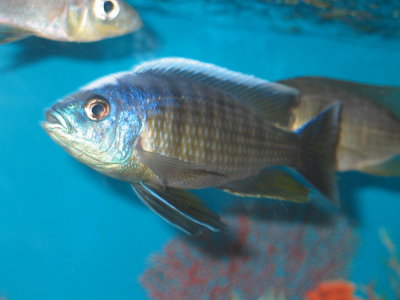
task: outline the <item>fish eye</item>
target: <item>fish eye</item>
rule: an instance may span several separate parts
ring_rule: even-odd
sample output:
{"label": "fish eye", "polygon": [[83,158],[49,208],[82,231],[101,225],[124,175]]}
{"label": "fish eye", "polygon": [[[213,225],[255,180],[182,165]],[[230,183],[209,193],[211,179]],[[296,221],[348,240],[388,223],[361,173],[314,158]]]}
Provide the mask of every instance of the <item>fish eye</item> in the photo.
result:
{"label": "fish eye", "polygon": [[111,1],[105,1],[103,7],[104,5],[104,11],[107,13],[113,12],[112,11],[114,8],[114,3]]}
{"label": "fish eye", "polygon": [[95,0],[94,3],[93,8],[95,16],[101,20],[105,21],[110,21],[116,18],[117,15],[119,14],[120,8],[117,0]]}
{"label": "fish eye", "polygon": [[88,100],[85,106],[85,112],[87,116],[90,120],[96,121],[100,121],[107,117],[109,115],[110,109],[110,105],[108,101],[98,96],[97,96]]}

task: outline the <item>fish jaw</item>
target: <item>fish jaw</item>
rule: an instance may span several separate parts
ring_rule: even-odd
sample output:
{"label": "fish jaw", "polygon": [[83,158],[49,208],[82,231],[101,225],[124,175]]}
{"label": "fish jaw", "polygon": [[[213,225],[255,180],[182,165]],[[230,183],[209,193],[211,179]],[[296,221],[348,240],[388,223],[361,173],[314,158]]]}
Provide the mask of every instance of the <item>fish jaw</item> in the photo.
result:
{"label": "fish jaw", "polygon": [[100,156],[95,153],[88,154],[90,151],[84,151],[85,148],[90,148],[90,145],[83,139],[74,137],[73,133],[73,129],[67,119],[63,117],[63,115],[54,109],[50,109],[45,113],[46,121],[42,122],[41,125],[48,135],[59,145],[80,162],[93,168],[102,173],[107,173],[119,166],[119,164],[113,163],[107,163],[102,160]]}
{"label": "fish jaw", "polygon": [[89,156],[83,155],[85,154],[70,146],[74,144],[71,133],[72,129],[67,119],[62,116],[62,114],[53,109],[49,109],[46,113],[46,121],[41,123],[42,127],[51,138],[59,145],[63,148],[74,157],[83,163],[91,165],[99,162],[97,160],[93,159]]}

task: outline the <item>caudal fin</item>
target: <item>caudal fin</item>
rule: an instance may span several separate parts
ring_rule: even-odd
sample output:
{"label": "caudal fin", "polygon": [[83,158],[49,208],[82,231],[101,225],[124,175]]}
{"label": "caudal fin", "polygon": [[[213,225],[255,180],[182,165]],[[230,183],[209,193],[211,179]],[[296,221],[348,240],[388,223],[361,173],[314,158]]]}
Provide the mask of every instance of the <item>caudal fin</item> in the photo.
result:
{"label": "caudal fin", "polygon": [[340,131],[340,115],[341,107],[340,103],[334,103],[328,107],[298,130],[297,133],[301,139],[302,157],[301,165],[298,167],[298,171],[314,186],[326,197],[335,203],[338,203],[338,197],[335,173],[336,161],[336,152]]}

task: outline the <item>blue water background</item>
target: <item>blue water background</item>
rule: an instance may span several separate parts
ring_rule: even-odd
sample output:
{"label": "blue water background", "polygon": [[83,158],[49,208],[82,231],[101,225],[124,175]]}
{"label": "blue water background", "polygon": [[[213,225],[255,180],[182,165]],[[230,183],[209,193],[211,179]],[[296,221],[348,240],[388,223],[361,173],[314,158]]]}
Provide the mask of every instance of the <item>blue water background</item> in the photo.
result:
{"label": "blue water background", "polygon": [[[145,270],[148,255],[162,248],[164,243],[178,233],[139,202],[127,184],[109,179],[78,163],[48,137],[40,126],[46,107],[90,81],[107,74],[127,69],[144,60],[168,56],[182,56],[213,63],[235,70],[271,80],[303,75],[320,75],[375,84],[400,85],[400,44],[394,40],[364,35],[344,36],[321,32],[317,34],[294,34],[271,30],[263,23],[241,16],[230,15],[231,22],[225,22],[223,15],[208,22],[208,15],[192,14],[188,17],[181,11],[179,17],[152,10],[143,5],[142,15],[147,27],[140,33],[91,45],[61,44],[34,38],[0,47],[0,297],[17,300],[36,299],[44,300],[85,299],[146,299],[146,294],[138,282],[138,276]],[[378,227],[388,228],[393,238],[400,242],[399,212],[400,208],[400,178],[383,179],[355,173],[340,175],[341,196],[346,208],[357,220],[362,236],[361,247],[353,266],[352,279],[359,284],[375,282],[382,291],[389,287],[384,279],[386,253],[378,237]],[[208,202],[229,200],[233,197],[217,192],[204,190],[201,194]]]}

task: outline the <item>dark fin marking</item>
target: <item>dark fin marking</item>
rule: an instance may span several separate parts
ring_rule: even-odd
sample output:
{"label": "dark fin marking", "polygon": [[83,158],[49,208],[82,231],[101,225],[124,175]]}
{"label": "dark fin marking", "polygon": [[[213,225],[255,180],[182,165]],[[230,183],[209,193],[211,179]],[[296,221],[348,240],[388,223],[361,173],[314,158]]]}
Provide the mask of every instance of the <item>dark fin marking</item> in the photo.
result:
{"label": "dark fin marking", "polygon": [[0,44],[3,44],[13,42],[27,37],[33,34],[29,32],[19,28],[5,25],[0,25]]}
{"label": "dark fin marking", "polygon": [[378,176],[400,176],[400,155],[398,155],[394,157],[379,164],[374,165],[366,166],[360,169],[362,172]]}
{"label": "dark fin marking", "polygon": [[131,184],[138,196],[144,204],[165,220],[183,231],[191,235],[199,235],[204,232],[221,232],[225,230],[226,226],[215,213],[210,210],[194,195],[184,190],[152,185],[147,185],[142,182]]}
{"label": "dark fin marking", "polygon": [[170,158],[159,154],[146,151],[140,148],[138,152],[140,160],[152,170],[163,180],[167,182],[163,182],[165,185],[170,180],[174,178],[179,178],[201,176],[226,177],[226,175],[221,173],[216,169],[211,166],[188,162],[173,158]]}
{"label": "dark fin marking", "polygon": [[227,192],[241,196],[248,197],[254,197],[271,198],[280,200],[304,203],[309,201],[316,197],[314,195],[317,191],[305,181],[303,177],[302,177],[293,170],[289,172],[288,168],[269,168],[261,171],[258,175],[225,184],[217,188],[222,189]]}
{"label": "dark fin marking", "polygon": [[234,96],[243,102],[252,106],[257,113],[259,113],[270,122],[284,127],[290,124],[292,117],[292,109],[297,106],[299,93],[296,89],[278,83],[274,83],[251,76],[236,72],[211,64],[189,59],[181,58],[164,58],[144,63],[134,68],[132,72],[140,74],[147,74],[155,76],[165,76],[169,78],[177,78],[202,84],[211,86],[214,88],[219,89]]}
{"label": "dark fin marking", "polygon": [[335,174],[336,158],[336,152],[340,131],[340,117],[341,107],[340,103],[334,103],[329,106],[314,118],[312,119],[296,132],[301,140],[302,160],[297,169],[301,174],[325,196],[333,202],[338,204],[338,194]]}

